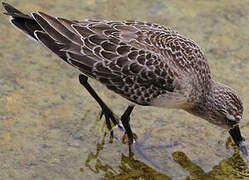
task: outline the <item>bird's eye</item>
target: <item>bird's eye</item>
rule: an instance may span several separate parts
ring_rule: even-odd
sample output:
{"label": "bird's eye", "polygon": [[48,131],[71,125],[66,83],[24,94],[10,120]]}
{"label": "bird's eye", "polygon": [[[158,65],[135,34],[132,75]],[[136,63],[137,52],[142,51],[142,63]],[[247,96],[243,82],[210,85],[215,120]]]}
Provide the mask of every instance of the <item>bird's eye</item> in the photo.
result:
{"label": "bird's eye", "polygon": [[241,120],[243,118],[239,115],[238,114],[235,118],[237,122]]}

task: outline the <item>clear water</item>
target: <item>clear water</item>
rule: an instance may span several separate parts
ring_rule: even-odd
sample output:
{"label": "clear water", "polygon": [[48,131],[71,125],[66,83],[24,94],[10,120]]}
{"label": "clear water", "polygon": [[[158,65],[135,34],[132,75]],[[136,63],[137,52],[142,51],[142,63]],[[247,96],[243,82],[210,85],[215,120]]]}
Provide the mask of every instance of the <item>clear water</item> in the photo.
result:
{"label": "clear water", "polygon": [[[173,110],[136,106],[131,121],[132,129],[140,137],[149,130],[154,130],[147,143],[160,144],[170,144],[177,141],[180,145],[171,148],[158,150],[151,150],[147,152],[164,170],[155,169],[152,165],[137,154],[129,156],[128,147],[115,139],[112,144],[109,140],[109,134],[105,134],[106,129],[103,120],[99,120],[99,107],[95,102],[78,82],[78,72],[61,61],[46,49],[31,41],[11,26],[8,21],[8,17],[1,15],[0,20],[0,140],[0,179],[115,179],[120,180],[133,179],[249,179],[249,171],[244,160],[240,156],[238,149],[232,144],[227,132],[205,121],[179,110]],[[53,15],[73,19],[105,19],[120,20],[133,19],[158,23],[168,26],[193,39],[202,47],[208,56],[213,78],[230,86],[238,92],[244,104],[244,117],[241,123],[243,134],[249,147],[249,98],[248,94],[249,88],[248,82],[249,78],[249,0],[237,1],[232,0],[220,1],[186,0],[182,1],[168,0],[137,0],[133,1],[123,0],[58,0],[50,1],[10,0],[9,3],[26,12],[40,10]],[[106,89],[96,81],[89,81],[118,116],[126,109],[128,102],[124,99]],[[121,132],[115,130],[116,134],[122,136]]]}

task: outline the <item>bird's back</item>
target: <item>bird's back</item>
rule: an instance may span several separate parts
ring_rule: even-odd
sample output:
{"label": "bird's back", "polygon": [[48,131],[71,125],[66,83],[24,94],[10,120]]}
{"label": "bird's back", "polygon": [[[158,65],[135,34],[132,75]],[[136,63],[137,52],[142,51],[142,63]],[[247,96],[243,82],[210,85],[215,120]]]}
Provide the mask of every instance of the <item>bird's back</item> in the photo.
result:
{"label": "bird's back", "polygon": [[66,62],[72,65],[86,75],[98,80],[110,89],[132,101],[142,105],[156,105],[170,107],[180,107],[189,102],[195,88],[201,92],[200,86],[205,88],[205,84],[210,80],[210,73],[208,64],[205,55],[195,42],[181,35],[174,31],[159,25],[148,23],[133,21],[93,21],[89,20],[79,21],[66,20],[66,19],[53,17],[41,12],[33,13],[33,17],[24,14],[12,7],[4,7],[12,17],[12,23],[27,34],[39,41],[60,57]]}

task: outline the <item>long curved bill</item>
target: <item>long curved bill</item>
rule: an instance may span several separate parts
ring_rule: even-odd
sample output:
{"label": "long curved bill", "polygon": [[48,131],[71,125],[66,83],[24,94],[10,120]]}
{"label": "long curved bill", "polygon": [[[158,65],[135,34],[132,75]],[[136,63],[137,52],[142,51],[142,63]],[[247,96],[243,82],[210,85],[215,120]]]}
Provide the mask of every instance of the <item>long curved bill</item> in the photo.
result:
{"label": "long curved bill", "polygon": [[244,139],[242,138],[240,130],[239,125],[234,126],[231,130],[230,128],[229,132],[232,137],[232,138],[237,146],[239,147],[241,152],[242,152],[243,156],[248,157],[248,153]]}

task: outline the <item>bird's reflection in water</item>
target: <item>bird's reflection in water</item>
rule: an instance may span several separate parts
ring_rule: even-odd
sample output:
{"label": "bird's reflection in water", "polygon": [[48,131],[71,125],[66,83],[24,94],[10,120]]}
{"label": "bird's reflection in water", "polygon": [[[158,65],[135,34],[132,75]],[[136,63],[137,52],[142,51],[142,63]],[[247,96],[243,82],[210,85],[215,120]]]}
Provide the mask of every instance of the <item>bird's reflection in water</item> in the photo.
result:
{"label": "bird's reflection in water", "polygon": [[[86,161],[85,162],[85,166],[95,173],[105,172],[105,174],[103,179],[108,180],[131,180],[135,179],[144,180],[170,180],[172,179],[168,176],[159,172],[150,166],[141,161],[135,159],[133,153],[131,152],[127,156],[122,153],[121,156],[121,161],[118,169],[114,168],[110,165],[105,163],[98,157],[100,152],[104,149],[105,141],[106,137],[106,133],[105,133],[100,143],[97,144],[96,149],[96,153],[89,153]],[[219,164],[213,167],[211,171],[206,172],[199,166],[193,162],[192,163],[191,159],[183,152],[178,151],[171,154],[175,162],[179,164],[183,169],[189,173],[189,175],[183,179],[190,180],[200,179],[204,180],[232,179],[244,179],[249,178],[249,170],[246,164],[240,155],[240,152],[236,145],[234,145],[231,141],[229,137],[227,140],[227,147],[232,147],[235,153],[229,158],[225,158],[219,162]]]}
{"label": "bird's reflection in water", "polygon": [[[106,133],[105,133],[101,142],[97,144],[96,149],[96,153],[89,153],[88,156],[87,160],[85,162],[85,166],[95,173],[99,173],[101,171],[105,172],[105,176],[104,179],[107,180],[119,180],[138,179],[151,180],[160,178],[161,179],[170,180],[172,179],[167,176],[163,174],[162,174],[141,161],[137,160],[134,159],[134,155],[131,151],[128,156],[127,156],[122,153],[121,156],[121,160],[120,165],[118,170],[115,170],[111,165],[107,164],[103,165],[105,164],[98,158],[99,154],[104,148],[106,136]],[[91,165],[93,160],[95,160],[95,163],[92,167]]]}

